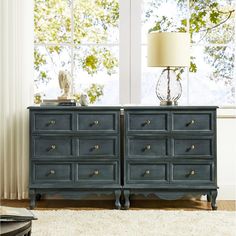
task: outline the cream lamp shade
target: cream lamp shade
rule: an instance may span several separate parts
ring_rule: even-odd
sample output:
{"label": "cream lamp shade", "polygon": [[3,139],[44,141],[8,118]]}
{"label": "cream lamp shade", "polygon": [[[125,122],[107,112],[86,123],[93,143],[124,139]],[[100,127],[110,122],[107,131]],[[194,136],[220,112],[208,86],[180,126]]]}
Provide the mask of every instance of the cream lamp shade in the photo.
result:
{"label": "cream lamp shade", "polygon": [[166,32],[160,32],[154,31],[148,34],[148,66],[151,67],[188,67],[190,64],[190,57],[189,53],[190,43],[190,37],[189,33]]}

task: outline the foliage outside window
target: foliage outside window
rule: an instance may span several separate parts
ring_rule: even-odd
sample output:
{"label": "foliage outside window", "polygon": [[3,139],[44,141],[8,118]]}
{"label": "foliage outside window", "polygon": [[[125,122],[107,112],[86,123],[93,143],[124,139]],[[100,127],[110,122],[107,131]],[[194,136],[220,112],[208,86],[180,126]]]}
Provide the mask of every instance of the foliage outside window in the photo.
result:
{"label": "foliage outside window", "polygon": [[[189,78],[182,81],[183,90],[182,103],[191,104],[196,104],[227,105],[235,103],[235,76],[234,72],[235,66],[235,6],[233,0],[143,0],[142,28],[143,44],[143,54],[145,54],[146,46],[145,38],[148,31],[173,32],[189,32],[191,36],[191,64],[188,71],[181,68],[179,76],[182,78]],[[150,69],[145,66],[146,62],[143,62],[142,97],[142,103],[157,102],[154,95],[153,87],[157,78],[157,70]],[[150,81],[147,81],[146,77],[149,77]]]}
{"label": "foliage outside window", "polygon": [[[35,68],[34,85],[35,83],[35,93],[42,93],[45,98],[56,98],[60,93],[57,77],[60,70],[68,71],[73,79],[74,94],[78,97],[82,93],[87,93],[91,103],[119,103],[118,90],[119,85],[118,80],[118,45],[119,31],[118,27],[119,19],[119,0],[35,0],[34,16],[35,38],[34,64]],[[112,97],[107,91],[113,92]]]}

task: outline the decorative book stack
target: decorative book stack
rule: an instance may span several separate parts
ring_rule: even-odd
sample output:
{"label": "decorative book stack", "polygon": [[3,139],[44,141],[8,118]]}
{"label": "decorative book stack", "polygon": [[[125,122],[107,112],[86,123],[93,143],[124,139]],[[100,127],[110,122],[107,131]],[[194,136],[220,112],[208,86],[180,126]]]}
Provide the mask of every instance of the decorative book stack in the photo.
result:
{"label": "decorative book stack", "polygon": [[76,106],[76,100],[74,99],[44,99],[42,103],[41,102],[41,106]]}

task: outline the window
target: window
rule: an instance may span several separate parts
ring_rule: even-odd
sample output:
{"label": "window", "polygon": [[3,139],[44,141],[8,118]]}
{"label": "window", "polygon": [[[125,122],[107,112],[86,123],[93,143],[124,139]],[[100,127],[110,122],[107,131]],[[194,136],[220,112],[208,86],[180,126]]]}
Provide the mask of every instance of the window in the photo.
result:
{"label": "window", "polygon": [[142,81],[141,85],[142,91],[142,103],[156,103],[157,99],[155,93],[155,86],[157,78],[160,76],[161,70],[156,68],[148,68],[146,65],[146,35],[149,30],[154,30],[172,32],[190,32],[191,38],[191,65],[188,72],[186,68],[181,76],[182,80],[183,93],[179,103],[183,104],[204,105],[229,105],[235,103],[235,16],[235,8],[233,0],[163,0],[143,0],[142,11],[142,70]]}
{"label": "window", "polygon": [[235,89],[236,85],[235,72],[235,6],[233,0],[35,0],[35,93],[42,93],[47,98],[56,98],[60,93],[57,77],[60,70],[68,71],[73,79],[73,93],[78,95],[82,93],[88,93],[91,103],[98,104],[140,103],[147,104],[159,104],[155,91],[156,82],[161,72],[161,68],[147,68],[146,63],[147,32],[151,30],[166,31],[174,31],[191,32],[191,67],[182,71],[181,80],[183,91],[179,104],[190,105],[230,105],[235,104]]}
{"label": "window", "polygon": [[34,18],[35,32],[35,72],[34,81],[36,93],[43,93],[45,98],[57,98],[60,93],[57,77],[60,70],[65,71],[70,74],[73,79],[73,93],[78,95],[82,93],[87,93],[91,103],[111,104],[115,104],[119,103],[119,75],[118,71],[119,43],[119,4],[118,0],[35,0]]}

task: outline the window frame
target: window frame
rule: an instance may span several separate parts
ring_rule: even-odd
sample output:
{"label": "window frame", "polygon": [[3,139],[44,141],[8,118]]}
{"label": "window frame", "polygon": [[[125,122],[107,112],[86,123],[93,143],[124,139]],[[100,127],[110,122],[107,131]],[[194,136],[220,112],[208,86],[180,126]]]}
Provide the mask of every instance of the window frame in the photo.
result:
{"label": "window frame", "polygon": [[[119,104],[123,105],[126,104],[141,104],[141,100],[142,96],[141,92],[142,74],[142,67],[141,62],[142,52],[141,47],[146,44],[142,44],[141,39],[141,18],[142,4],[143,0],[119,0],[119,43],[118,42],[119,50]],[[189,91],[189,72],[187,72],[187,105],[189,105],[190,96]],[[72,0],[71,13],[72,17],[71,30],[71,36],[73,40],[73,30],[74,26],[73,13],[73,2]],[[186,0],[188,9],[187,18],[187,31],[189,31],[189,19],[190,13],[189,4],[189,0]],[[34,43],[34,46],[44,45],[53,46],[59,44],[49,43]],[[236,109],[236,100],[235,103],[229,106],[220,106],[226,109]],[[234,86],[236,89],[236,61],[235,59],[234,74]],[[62,43],[58,45],[65,46],[71,46],[71,43]],[[71,68],[71,74],[73,74],[74,67],[74,63],[72,63]],[[73,58],[73,47],[71,47],[71,55]],[[214,46],[221,46],[223,45],[217,44]],[[235,30],[236,28],[236,18],[235,20]],[[235,43],[236,41],[236,33],[235,35]]]}

